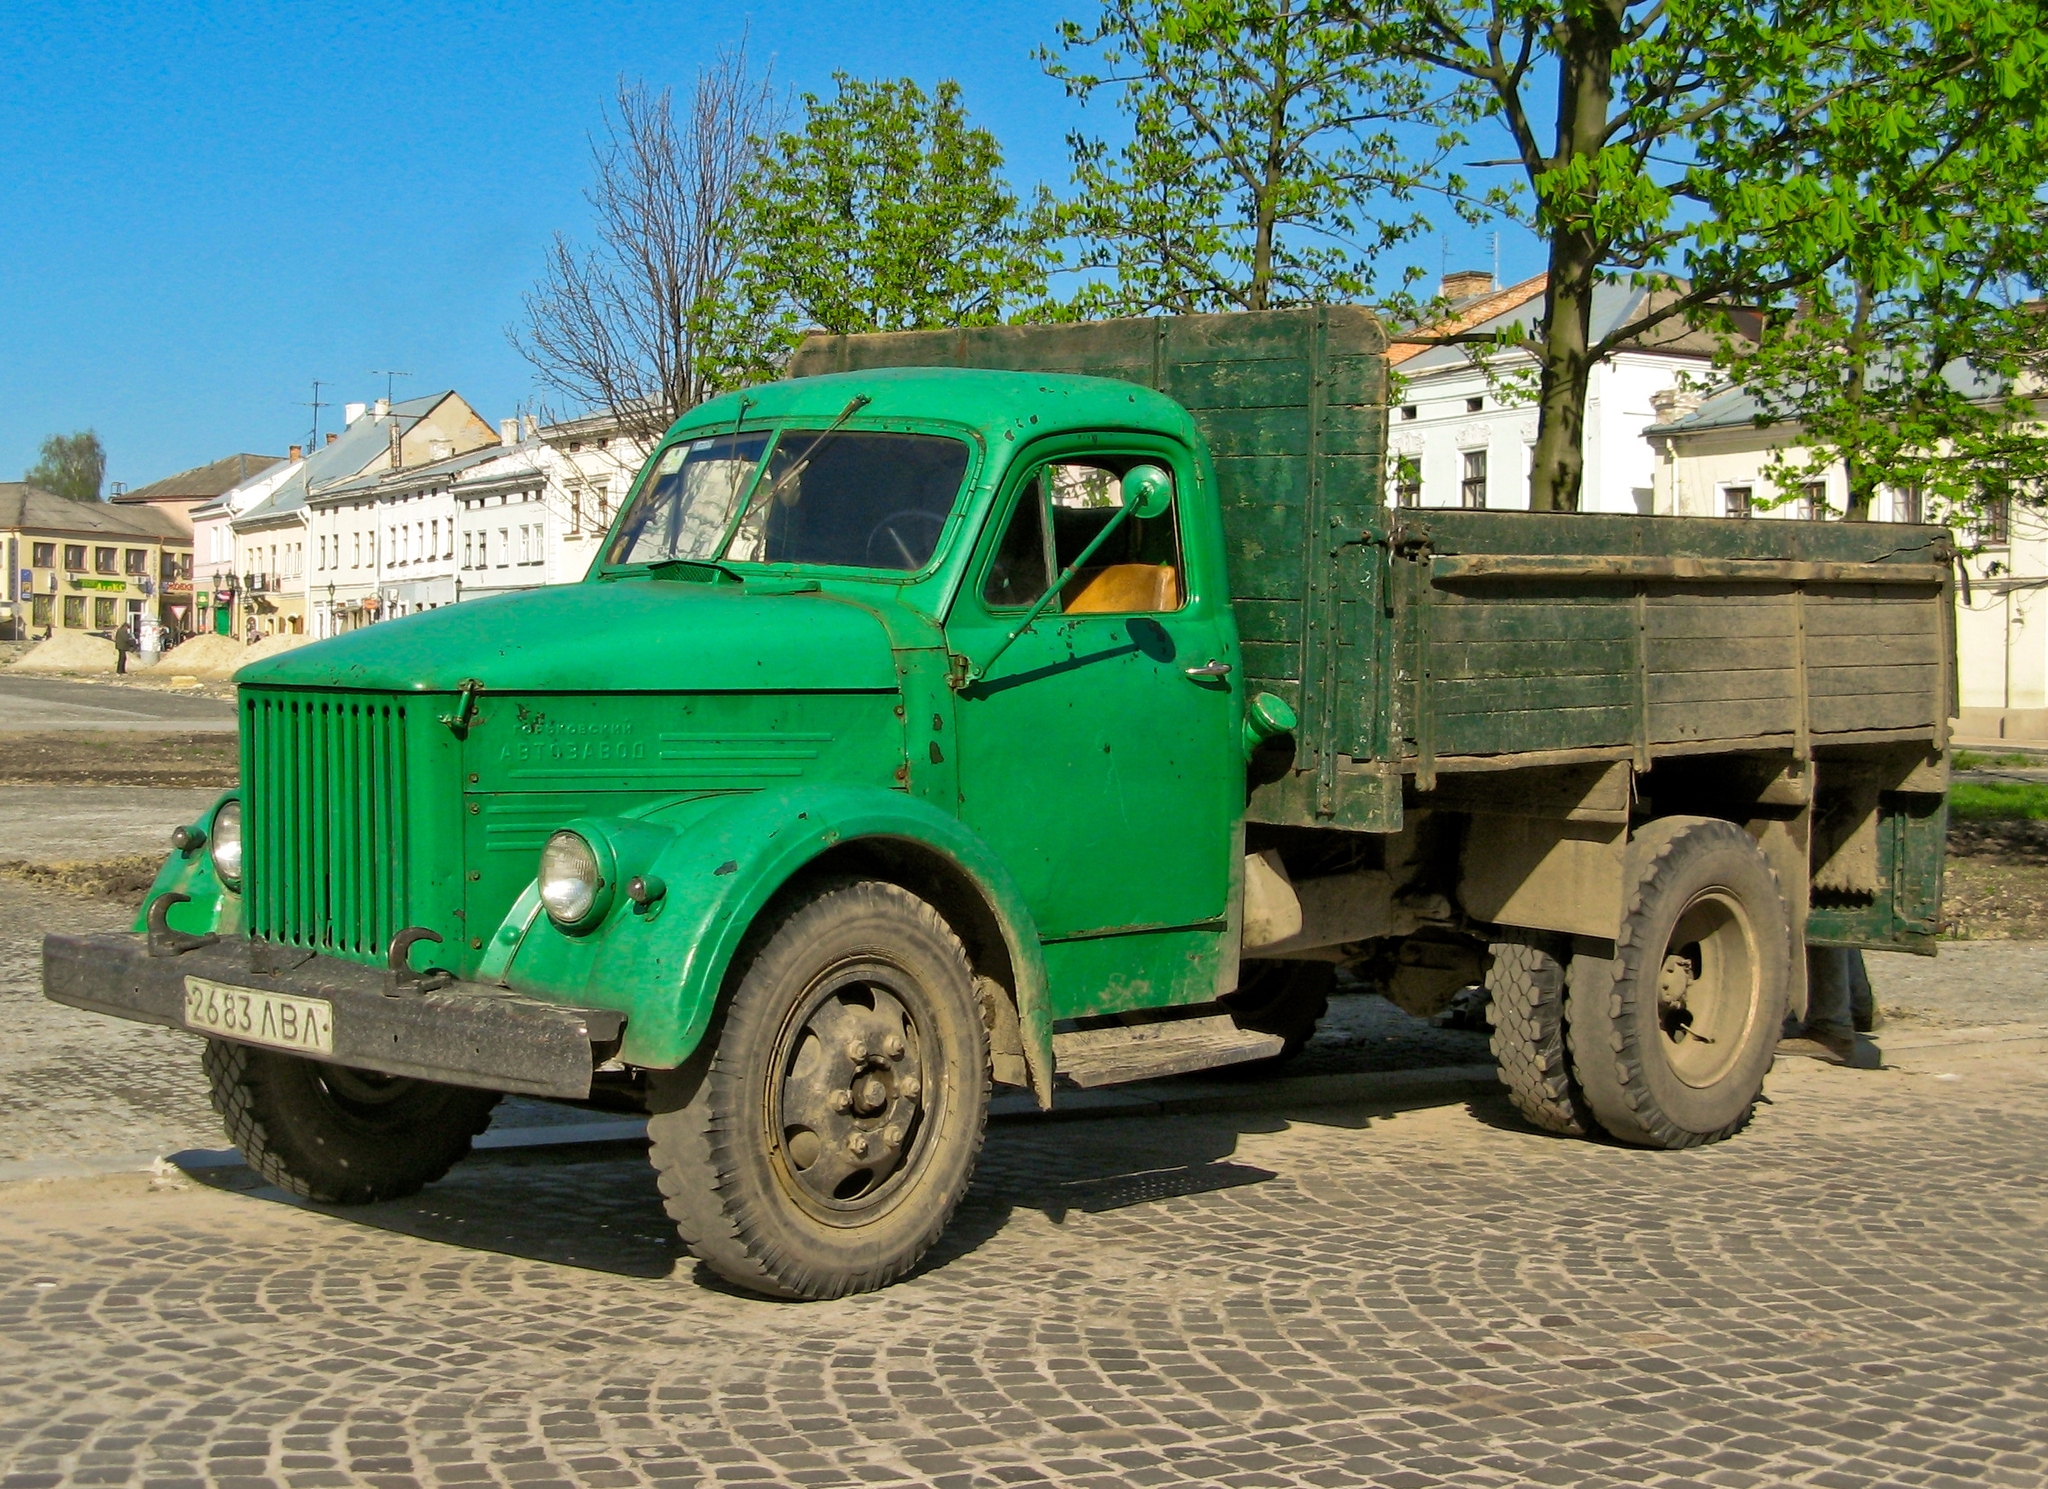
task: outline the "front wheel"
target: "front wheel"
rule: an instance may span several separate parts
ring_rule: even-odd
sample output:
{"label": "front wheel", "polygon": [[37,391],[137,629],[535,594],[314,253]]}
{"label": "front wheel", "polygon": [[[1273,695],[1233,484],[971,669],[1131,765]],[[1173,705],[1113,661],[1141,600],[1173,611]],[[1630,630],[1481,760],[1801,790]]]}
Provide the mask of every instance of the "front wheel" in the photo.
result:
{"label": "front wheel", "polygon": [[501,1093],[352,1069],[221,1040],[207,1040],[203,1059],[214,1107],[249,1167],[286,1191],[320,1203],[351,1205],[401,1198],[438,1179],[470,1151],[471,1139],[486,1128]]}
{"label": "front wheel", "polygon": [[987,1042],[966,954],[946,922],[925,901],[886,881],[825,882],[789,902],[750,936],[728,1008],[696,1058],[652,1082],[651,1154],[668,1210],[693,1253],[728,1281],[769,1296],[822,1300],[883,1287],[911,1269],[940,1233],[966,1190],[982,1143],[990,1082]]}
{"label": "front wheel", "polygon": [[1774,873],[1756,843],[1738,825],[1720,820],[1674,819],[1652,824],[1631,850],[1632,881],[1611,964],[1580,956],[1574,963],[1566,1007],[1572,1070],[1601,1126],[1619,1141],[1650,1147],[1684,1148],[1725,1138],[1747,1123],[1775,1052],[1786,1006],[1792,942],[1789,911]]}

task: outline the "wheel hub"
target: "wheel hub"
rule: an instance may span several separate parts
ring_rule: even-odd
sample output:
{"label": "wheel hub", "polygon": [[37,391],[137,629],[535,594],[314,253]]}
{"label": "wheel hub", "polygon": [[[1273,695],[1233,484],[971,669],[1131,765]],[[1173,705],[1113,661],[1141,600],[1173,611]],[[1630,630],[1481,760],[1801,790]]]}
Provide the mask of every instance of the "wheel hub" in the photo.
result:
{"label": "wheel hub", "polygon": [[817,997],[784,1047],[789,1054],[777,1093],[777,1120],[787,1172],[802,1197],[829,1210],[855,1209],[878,1199],[881,1190],[908,1165],[922,1128],[926,1087],[916,1022],[898,996],[874,981],[856,977]]}

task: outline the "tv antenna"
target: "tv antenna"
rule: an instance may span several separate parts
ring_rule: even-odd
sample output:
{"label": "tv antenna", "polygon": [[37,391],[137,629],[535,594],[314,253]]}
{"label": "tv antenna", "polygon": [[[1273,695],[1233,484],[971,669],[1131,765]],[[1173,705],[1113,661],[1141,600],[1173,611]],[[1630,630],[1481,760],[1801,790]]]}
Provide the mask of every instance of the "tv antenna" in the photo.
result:
{"label": "tv antenna", "polygon": [[302,402],[300,406],[310,407],[313,412],[312,432],[306,448],[309,454],[318,448],[320,431],[320,413],[321,409],[332,405],[321,400],[319,395],[322,387],[326,385],[322,380],[316,379],[312,382],[312,399],[308,402]]}
{"label": "tv antenna", "polygon": [[403,376],[409,378],[413,376],[409,371],[382,369],[370,369],[370,375],[374,376],[381,375],[387,377],[387,393],[386,402],[387,406],[393,401],[393,386],[396,377]]}

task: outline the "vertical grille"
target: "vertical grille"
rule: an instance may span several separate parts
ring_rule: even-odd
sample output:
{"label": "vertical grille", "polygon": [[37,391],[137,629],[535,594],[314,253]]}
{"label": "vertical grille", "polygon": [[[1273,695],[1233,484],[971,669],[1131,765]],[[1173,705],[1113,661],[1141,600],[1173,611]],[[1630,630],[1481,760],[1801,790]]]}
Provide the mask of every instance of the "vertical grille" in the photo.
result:
{"label": "vertical grille", "polygon": [[390,695],[262,693],[244,689],[241,739],[245,849],[245,906],[251,934],[263,939],[366,961],[381,961],[392,935],[407,924],[406,707]]}

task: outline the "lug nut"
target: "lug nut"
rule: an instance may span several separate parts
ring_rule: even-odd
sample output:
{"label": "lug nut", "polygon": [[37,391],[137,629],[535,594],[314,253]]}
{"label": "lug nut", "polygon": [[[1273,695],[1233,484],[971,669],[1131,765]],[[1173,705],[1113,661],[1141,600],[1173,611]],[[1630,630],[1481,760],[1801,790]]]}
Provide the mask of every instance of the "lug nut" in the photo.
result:
{"label": "lug nut", "polygon": [[828,1103],[833,1111],[837,1113],[844,1113],[850,1110],[852,1103],[851,1091],[842,1089],[832,1091],[828,1098]]}
{"label": "lug nut", "polygon": [[856,1064],[860,1064],[867,1059],[869,1051],[864,1042],[859,1040],[855,1040],[850,1042],[846,1048],[847,1057]]}
{"label": "lug nut", "polygon": [[891,1060],[899,1059],[904,1055],[906,1048],[905,1042],[900,1035],[893,1033],[885,1037],[882,1047],[884,1055]]}
{"label": "lug nut", "polygon": [[902,1145],[905,1135],[902,1128],[893,1125],[884,1130],[882,1136],[884,1144],[890,1148],[897,1148]]}
{"label": "lug nut", "polygon": [[901,1095],[907,1098],[915,1098],[921,1093],[921,1081],[914,1075],[903,1078],[899,1083],[898,1088]]}
{"label": "lug nut", "polygon": [[848,1140],[848,1148],[851,1154],[856,1157],[864,1157],[868,1154],[869,1142],[867,1136],[862,1133],[855,1133]]}

